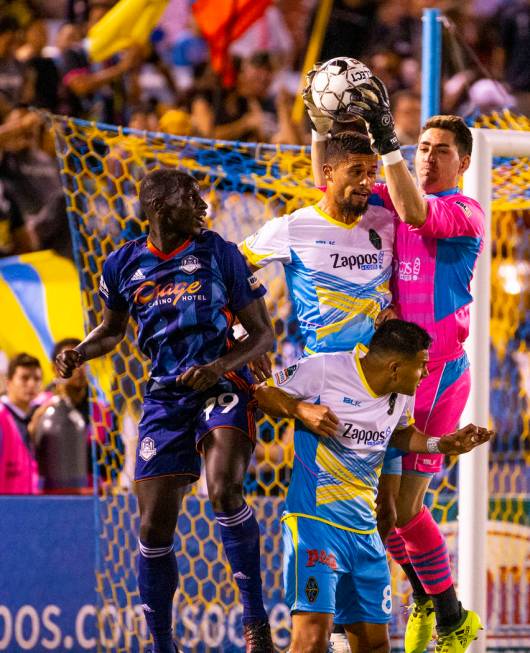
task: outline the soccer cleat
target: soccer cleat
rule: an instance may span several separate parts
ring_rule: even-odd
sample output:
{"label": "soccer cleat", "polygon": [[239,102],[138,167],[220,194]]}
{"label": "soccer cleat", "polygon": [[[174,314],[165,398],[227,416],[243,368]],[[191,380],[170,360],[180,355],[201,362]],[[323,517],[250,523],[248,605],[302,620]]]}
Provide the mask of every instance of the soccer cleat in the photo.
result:
{"label": "soccer cleat", "polygon": [[435,622],[435,614],[432,600],[428,599],[428,601],[414,602],[411,607],[411,612],[407,622],[404,641],[405,647],[405,653],[423,653],[432,639]]}
{"label": "soccer cleat", "polygon": [[328,653],[351,653],[351,651],[346,633],[332,633],[331,635]]}
{"label": "soccer cleat", "polygon": [[244,636],[246,643],[245,653],[274,653],[274,649],[272,639],[270,627],[268,621],[260,621],[250,623],[244,626]]}
{"label": "soccer cleat", "polygon": [[445,634],[439,633],[434,653],[464,653],[470,645],[473,640],[477,639],[477,632],[483,628],[479,615],[475,612],[470,610],[465,612],[466,616],[463,622],[453,630]]}

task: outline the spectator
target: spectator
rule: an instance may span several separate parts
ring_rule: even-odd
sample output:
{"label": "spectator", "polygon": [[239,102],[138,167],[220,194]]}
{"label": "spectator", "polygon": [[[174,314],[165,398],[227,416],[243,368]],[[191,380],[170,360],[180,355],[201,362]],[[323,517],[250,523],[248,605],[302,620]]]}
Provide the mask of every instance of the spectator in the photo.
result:
{"label": "spectator", "polygon": [[147,105],[137,105],[132,108],[130,112],[130,116],[128,126],[133,129],[141,131],[158,131],[159,129],[158,118],[154,109]]}
{"label": "spectator", "polygon": [[34,409],[32,404],[39,393],[42,381],[42,372],[39,360],[25,353],[20,353],[9,362],[7,377],[7,393],[0,398],[0,494],[34,494],[38,492],[38,479],[36,462],[33,456],[28,430],[28,426]]}
{"label": "spectator", "polygon": [[[65,92],[60,112],[83,118],[90,118],[113,124],[125,124],[126,96],[123,75],[137,66],[140,62],[142,50],[136,46],[132,46],[123,52],[119,59],[115,57],[101,64],[91,63],[81,41],[64,51],[62,57],[62,82]],[[103,17],[110,7],[108,3],[93,3],[90,8],[88,27],[94,25]]]}
{"label": "spectator", "polygon": [[421,125],[421,96],[413,91],[405,90],[392,94],[391,101],[391,110],[394,117],[396,132],[400,141],[401,145],[416,145],[418,141]]}
{"label": "spectator", "polygon": [[530,115],[530,2],[526,0],[505,0],[499,12],[498,23],[500,27],[501,42],[505,52],[505,79],[516,97],[518,109],[526,115]]}
{"label": "spectator", "polygon": [[[370,46],[372,29],[375,23],[377,4],[371,0],[335,0],[333,6],[320,55],[320,60],[325,61],[335,57],[348,56],[363,60]],[[318,2],[314,12],[318,11]]]}
{"label": "spectator", "polygon": [[19,207],[14,198],[5,187],[5,185],[0,178],[0,257],[9,256],[29,252],[34,249],[34,243],[25,224]]}
{"label": "spectator", "polygon": [[54,60],[47,56],[43,56],[43,51],[48,42],[48,34],[46,22],[39,18],[35,18],[26,26],[24,43],[16,52],[18,61],[25,63],[34,76],[34,106],[41,107],[50,111],[56,113],[58,108],[58,90],[60,78],[58,69]]}
{"label": "spectator", "polygon": [[[69,379],[57,379],[49,388],[44,402],[35,413],[30,425],[30,429],[35,445],[36,457],[44,491],[48,492],[61,491],[76,492],[89,486],[90,456],[88,386],[85,369],[81,367],[76,369]],[[73,348],[80,343],[80,339],[68,338],[57,342],[52,353],[52,362],[63,350]]]}
{"label": "spectator", "polygon": [[0,16],[0,118],[4,117],[13,106],[21,102],[26,102],[31,100],[33,96],[33,84],[26,67],[15,58],[16,39],[19,28],[18,20],[10,16]]}

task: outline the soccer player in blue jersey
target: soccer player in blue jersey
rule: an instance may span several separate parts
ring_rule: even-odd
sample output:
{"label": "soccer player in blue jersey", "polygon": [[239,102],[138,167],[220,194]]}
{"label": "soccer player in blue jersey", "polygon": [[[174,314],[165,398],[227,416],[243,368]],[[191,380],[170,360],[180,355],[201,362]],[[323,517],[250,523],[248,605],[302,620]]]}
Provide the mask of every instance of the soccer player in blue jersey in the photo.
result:
{"label": "soccer player in blue jersey", "polygon": [[[140,423],[135,476],[140,512],[140,522],[138,583],[146,619],[154,641],[154,653],[174,653],[176,647],[172,640],[171,607],[179,576],[173,546],[178,511],[185,486],[199,478],[203,453],[208,490],[227,556],[240,591],[247,653],[273,653],[272,637],[262,599],[259,526],[243,495],[243,481],[252,453],[255,435],[254,404],[250,387],[253,381],[245,362],[270,350],[273,343],[273,332],[264,301],[265,288],[252,275],[236,246],[203,227],[207,206],[200,196],[198,184],[191,176],[176,170],[162,169],[147,174],[140,185],[140,202],[149,222],[149,235],[129,242],[110,255],[104,265],[99,289],[105,305],[102,322],[76,348],[62,352],[56,360],[60,374],[67,378],[79,364],[112,351],[125,335],[129,315],[138,323],[138,347],[151,361],[151,374],[145,389],[143,415]],[[229,335],[236,316],[249,335],[244,341],[232,342]]]}
{"label": "soccer player in blue jersey", "polygon": [[[414,395],[421,380],[428,375],[430,335],[415,323],[389,319],[375,332],[368,350],[360,344],[351,352],[324,353],[302,358],[297,364],[279,372],[255,391],[260,408],[274,416],[296,416],[293,472],[282,517],[284,540],[284,580],[287,602],[294,618],[290,653],[326,653],[332,621],[345,627],[353,650],[362,653],[390,653],[387,623],[391,620],[392,607],[390,577],[384,547],[376,527],[375,502],[379,476],[388,443],[404,451],[421,452],[437,451],[449,454],[462,454],[491,439],[492,431],[471,425],[443,437],[428,438],[414,426]],[[448,651],[444,646],[436,646],[437,653]]]}

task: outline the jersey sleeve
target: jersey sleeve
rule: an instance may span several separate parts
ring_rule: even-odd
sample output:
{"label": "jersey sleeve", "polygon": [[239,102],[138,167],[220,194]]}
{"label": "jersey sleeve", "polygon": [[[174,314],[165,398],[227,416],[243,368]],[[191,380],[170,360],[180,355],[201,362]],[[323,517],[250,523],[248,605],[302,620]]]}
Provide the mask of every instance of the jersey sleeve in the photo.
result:
{"label": "jersey sleeve", "polygon": [[286,265],[291,263],[291,257],[289,241],[288,216],[286,215],[281,217],[272,219],[267,222],[256,232],[244,240],[240,246],[241,251],[248,261],[253,265],[257,267],[263,267],[271,263],[276,261]]}
{"label": "jersey sleeve", "polygon": [[395,430],[402,430],[410,426],[415,423],[414,415],[414,409],[415,397],[411,396],[407,398],[403,410]]}
{"label": "jersey sleeve", "polygon": [[221,257],[222,265],[223,279],[227,289],[230,309],[235,312],[241,310],[255,300],[260,298],[266,294],[266,290],[257,277],[252,274],[243,256],[234,243],[225,243],[225,247]]}
{"label": "jersey sleeve", "polygon": [[124,312],[130,310],[127,301],[119,291],[119,268],[116,256],[111,254],[104,264],[102,276],[100,278],[99,289],[99,293],[105,304],[108,309],[120,312]]}
{"label": "jersey sleeve", "polygon": [[315,355],[300,359],[297,363],[275,373],[267,382],[268,385],[279,388],[290,395],[297,397],[301,399],[314,400],[321,394],[323,383],[325,368],[325,357],[320,355]]}
{"label": "jersey sleeve", "polygon": [[466,237],[481,238],[484,234],[484,214],[478,205],[464,196],[457,196],[445,197],[427,197],[428,207],[426,221],[421,227],[414,228],[414,232],[424,236],[436,238],[447,238]]}

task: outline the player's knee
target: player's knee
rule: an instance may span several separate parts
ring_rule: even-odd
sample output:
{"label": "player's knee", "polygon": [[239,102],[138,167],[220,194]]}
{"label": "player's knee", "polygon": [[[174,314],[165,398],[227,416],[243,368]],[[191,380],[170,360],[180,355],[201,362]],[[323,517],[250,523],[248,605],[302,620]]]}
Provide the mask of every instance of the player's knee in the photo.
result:
{"label": "player's knee", "polygon": [[146,514],[141,516],[140,527],[140,540],[145,546],[152,547],[162,547],[172,545],[174,534],[174,528],[171,527],[156,520],[152,515]]}
{"label": "player's knee", "polygon": [[329,635],[327,631],[322,631],[313,629],[309,629],[293,638],[290,649],[290,653],[325,653],[328,651],[329,639]]}
{"label": "player's knee", "polygon": [[216,512],[227,512],[238,509],[241,505],[243,501],[243,489],[242,484],[231,482],[226,479],[217,479],[210,483],[208,489],[209,499],[213,509]]}
{"label": "player's knee", "polygon": [[423,495],[419,496],[409,496],[401,498],[398,500],[396,508],[396,526],[402,527],[409,523],[412,519],[418,515],[423,506]]}

